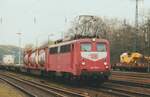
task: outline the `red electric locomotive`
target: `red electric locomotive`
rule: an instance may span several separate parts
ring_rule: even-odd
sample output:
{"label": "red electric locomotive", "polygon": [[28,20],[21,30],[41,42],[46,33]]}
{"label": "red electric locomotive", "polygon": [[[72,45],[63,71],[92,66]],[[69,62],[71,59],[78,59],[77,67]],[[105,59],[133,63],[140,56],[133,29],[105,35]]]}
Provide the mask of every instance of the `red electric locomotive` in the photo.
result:
{"label": "red electric locomotive", "polygon": [[80,39],[63,42],[51,45],[48,47],[37,49],[33,51],[26,52],[24,59],[25,63],[25,68],[27,68],[29,70],[34,70],[43,71],[50,75],[52,74],[56,76],[60,76],[66,78],[77,79],[96,79],[105,80],[109,78],[111,66],[110,63],[110,58],[109,43],[108,41],[103,39],[99,39],[93,38],[94,39],[88,38],[84,38],[86,39]]}

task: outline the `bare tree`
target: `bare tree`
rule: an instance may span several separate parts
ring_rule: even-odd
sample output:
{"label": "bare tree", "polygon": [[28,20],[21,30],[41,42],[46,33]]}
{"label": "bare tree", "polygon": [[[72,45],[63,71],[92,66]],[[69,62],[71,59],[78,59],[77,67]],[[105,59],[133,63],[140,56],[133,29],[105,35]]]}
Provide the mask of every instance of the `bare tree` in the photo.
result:
{"label": "bare tree", "polygon": [[[135,52],[134,49],[134,41],[133,41],[136,37],[137,41],[138,44],[137,49],[138,52],[143,54],[144,52],[146,53],[150,52],[150,50],[146,48],[150,47],[150,42],[149,38],[150,34],[150,19],[147,19],[144,25],[139,25],[139,31],[138,35],[135,36],[136,29],[133,25],[129,24],[127,20],[119,20],[115,18],[110,19],[106,18],[99,17],[95,16],[86,15],[82,15],[77,17],[76,17],[72,23],[72,25],[70,29],[68,31],[66,35],[66,37],[70,37],[73,38],[79,35],[80,36],[96,36],[100,38],[106,39],[110,41],[111,55],[112,62],[114,63],[119,60],[120,53],[121,54],[125,52]],[[116,60],[115,61],[115,62],[112,61]],[[146,32],[146,37],[145,35]],[[145,27],[147,28],[144,28]]]}

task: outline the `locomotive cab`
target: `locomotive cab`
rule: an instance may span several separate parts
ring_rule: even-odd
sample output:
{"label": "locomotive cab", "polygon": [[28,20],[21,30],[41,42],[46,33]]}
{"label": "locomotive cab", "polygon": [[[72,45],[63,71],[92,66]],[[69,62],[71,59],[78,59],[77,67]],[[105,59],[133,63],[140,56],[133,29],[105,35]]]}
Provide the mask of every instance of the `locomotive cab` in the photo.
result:
{"label": "locomotive cab", "polygon": [[80,53],[81,59],[80,61],[81,75],[85,76],[88,75],[88,76],[91,75],[93,77],[102,77],[103,74],[105,76],[103,77],[108,77],[110,73],[109,70],[110,72],[110,64],[109,53],[108,44],[107,42],[103,42],[96,40],[90,40],[92,41],[85,42],[81,42],[80,45]]}

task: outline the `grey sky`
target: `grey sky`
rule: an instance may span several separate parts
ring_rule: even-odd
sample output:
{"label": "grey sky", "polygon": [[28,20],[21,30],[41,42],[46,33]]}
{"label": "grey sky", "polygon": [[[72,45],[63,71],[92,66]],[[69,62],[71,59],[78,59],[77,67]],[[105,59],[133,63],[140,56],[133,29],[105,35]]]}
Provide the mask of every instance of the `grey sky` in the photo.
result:
{"label": "grey sky", "polygon": [[[31,43],[35,44],[36,39],[38,39],[39,43],[39,45],[42,41],[47,40],[47,35],[51,33],[57,33],[53,36],[49,38],[55,38],[61,35],[60,33],[67,30],[69,26],[69,22],[73,20],[76,16],[86,14],[101,16],[105,16],[109,18],[111,18],[116,17],[120,19],[124,19],[124,18],[133,22],[134,21],[135,9],[135,0],[0,0],[0,17],[2,17],[2,24],[0,24],[0,44],[7,44],[18,45],[18,38],[16,34],[17,32],[21,32],[23,33],[22,38],[23,45],[27,43]],[[144,8],[146,9],[150,8],[150,0],[144,0]],[[34,24],[34,17],[36,17],[36,21]],[[67,23],[65,23],[65,18],[67,18]]]}

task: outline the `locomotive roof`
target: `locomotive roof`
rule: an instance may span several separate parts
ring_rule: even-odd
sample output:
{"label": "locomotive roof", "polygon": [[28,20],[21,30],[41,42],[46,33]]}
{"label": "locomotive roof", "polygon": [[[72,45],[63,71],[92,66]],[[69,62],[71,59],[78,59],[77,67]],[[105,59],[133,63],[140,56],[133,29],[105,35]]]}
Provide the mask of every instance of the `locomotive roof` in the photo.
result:
{"label": "locomotive roof", "polygon": [[[91,39],[95,39],[93,38],[86,38],[82,39],[78,39],[69,41],[65,41],[55,44],[54,44],[47,46],[40,47],[32,50],[29,52],[34,52],[38,49],[42,49],[47,48],[59,46],[69,44],[77,42],[91,42],[93,40]],[[96,39],[97,42],[103,42],[108,43],[108,40],[104,39],[101,39],[95,38]]]}
{"label": "locomotive roof", "polygon": [[[84,38],[86,39],[80,39],[69,41],[62,42],[57,44],[50,45],[47,47],[52,47],[59,46],[67,44],[69,44],[77,42],[90,42],[93,41],[91,40],[95,38]],[[104,39],[100,39],[96,38],[95,37],[96,41],[100,42],[104,42],[108,43],[108,40]]]}

